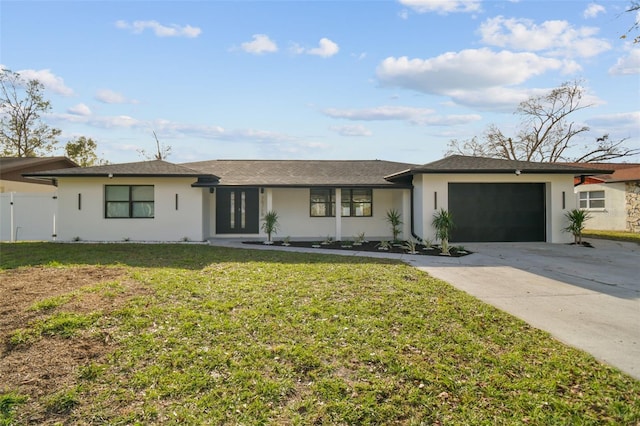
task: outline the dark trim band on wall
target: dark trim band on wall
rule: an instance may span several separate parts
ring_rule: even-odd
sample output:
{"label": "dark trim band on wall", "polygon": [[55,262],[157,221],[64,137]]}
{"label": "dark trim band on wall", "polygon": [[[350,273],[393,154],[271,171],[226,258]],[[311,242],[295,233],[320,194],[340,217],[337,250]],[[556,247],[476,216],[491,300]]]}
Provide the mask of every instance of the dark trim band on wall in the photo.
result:
{"label": "dark trim band on wall", "polygon": [[434,192],[434,210],[437,210],[438,209],[438,205],[437,192]]}
{"label": "dark trim band on wall", "polygon": [[175,197],[175,210],[178,210],[179,208],[179,196],[176,192]]}
{"label": "dark trim band on wall", "polygon": [[82,200],[81,193],[78,193],[78,210],[81,210],[82,208]]}
{"label": "dark trim band on wall", "polygon": [[565,195],[565,191],[562,191],[562,209],[564,210],[566,207]]}

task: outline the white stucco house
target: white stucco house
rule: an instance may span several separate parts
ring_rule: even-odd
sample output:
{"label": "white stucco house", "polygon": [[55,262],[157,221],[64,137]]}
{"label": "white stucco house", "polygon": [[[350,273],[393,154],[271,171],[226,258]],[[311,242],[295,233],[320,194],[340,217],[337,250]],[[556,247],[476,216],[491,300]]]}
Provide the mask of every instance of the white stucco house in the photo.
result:
{"label": "white stucco house", "polygon": [[261,219],[267,211],[276,210],[280,225],[277,238],[307,239],[318,240],[329,236],[339,241],[363,233],[370,239],[390,239],[391,230],[385,214],[392,208],[402,215],[402,239],[414,237],[434,239],[435,232],[431,225],[433,214],[440,209],[450,210],[456,223],[451,242],[496,241],[545,241],[555,243],[570,242],[572,237],[561,230],[566,226],[565,211],[574,208],[574,177],[593,175],[598,171],[576,166],[503,160],[463,156],[451,156],[438,161],[422,165],[376,160],[351,161],[287,160],[218,160],[176,164],[161,160],[27,173],[25,177],[53,179],[58,184],[56,240],[121,241],[200,241],[218,238],[262,239]]}
{"label": "white stucco house", "polygon": [[593,176],[583,177],[576,180],[575,194],[576,198],[576,207],[588,211],[590,218],[586,223],[586,229],[640,232],[640,164],[636,163],[601,163],[587,165],[595,169],[601,169],[601,172]]}

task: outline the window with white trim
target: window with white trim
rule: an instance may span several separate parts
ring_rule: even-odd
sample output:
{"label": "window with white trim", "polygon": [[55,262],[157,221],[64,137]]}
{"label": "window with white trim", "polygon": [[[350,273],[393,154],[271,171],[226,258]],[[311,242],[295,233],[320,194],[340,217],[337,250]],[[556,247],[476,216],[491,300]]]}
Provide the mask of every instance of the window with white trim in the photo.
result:
{"label": "window with white trim", "polygon": [[600,190],[598,191],[583,191],[579,193],[579,207],[582,209],[605,209],[605,190]]}
{"label": "window with white trim", "polygon": [[154,185],[105,185],[105,218],[154,218]]}

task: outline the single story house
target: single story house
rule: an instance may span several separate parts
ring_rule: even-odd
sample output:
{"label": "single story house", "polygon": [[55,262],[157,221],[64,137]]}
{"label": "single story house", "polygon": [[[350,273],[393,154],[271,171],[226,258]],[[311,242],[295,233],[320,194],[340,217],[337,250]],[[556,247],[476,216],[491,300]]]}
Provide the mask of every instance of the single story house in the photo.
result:
{"label": "single story house", "polygon": [[54,185],[52,180],[48,179],[40,180],[28,179],[22,176],[25,173],[57,169],[80,167],[67,157],[59,156],[57,157],[0,157],[0,193],[6,193],[13,192],[20,193],[43,192],[53,192],[57,189]]}
{"label": "single story house", "polygon": [[590,218],[586,223],[587,229],[602,230],[612,230],[636,232],[640,232],[640,163],[599,163],[584,165],[594,169],[600,169],[601,173],[591,176],[577,178],[575,190],[576,198],[576,206],[589,212]]}
{"label": "single story house", "polygon": [[25,177],[56,180],[58,187],[57,240],[68,241],[76,239],[100,241],[200,241],[218,238],[262,239],[261,218],[269,211],[277,211],[279,218],[278,238],[322,240],[329,237],[340,241],[364,233],[368,239],[391,239],[391,229],[386,220],[387,212],[393,209],[402,214],[402,239],[417,238],[434,239],[435,231],[431,225],[434,213],[441,209],[450,210],[456,223],[451,242],[500,241],[545,241],[555,243],[569,242],[573,238],[562,230],[566,225],[565,211],[574,208],[573,185],[575,176],[590,176],[599,171],[578,166],[505,160],[455,155],[423,165],[376,160],[353,161],[289,160],[218,160],[176,164],[161,160],[27,173]]}

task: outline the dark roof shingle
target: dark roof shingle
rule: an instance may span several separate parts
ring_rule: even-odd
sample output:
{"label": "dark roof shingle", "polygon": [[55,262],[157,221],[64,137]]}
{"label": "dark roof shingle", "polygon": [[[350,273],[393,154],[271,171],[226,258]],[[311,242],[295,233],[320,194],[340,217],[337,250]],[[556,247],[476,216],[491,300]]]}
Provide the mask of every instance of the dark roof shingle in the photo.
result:
{"label": "dark roof shingle", "polygon": [[373,186],[387,187],[395,185],[384,179],[384,176],[414,167],[415,164],[402,163],[378,160],[343,160],[339,161],[323,160],[214,160],[210,161],[187,163],[182,165],[204,172],[214,174],[220,177],[220,185],[239,186]]}
{"label": "dark roof shingle", "polygon": [[83,177],[102,177],[110,175],[124,177],[198,177],[203,176],[203,173],[187,167],[162,160],[154,160],[150,161],[104,165],[80,168],[52,170],[25,174],[25,176],[38,177],[70,177],[74,176]]}
{"label": "dark roof shingle", "polygon": [[522,161],[469,156],[457,155],[453,155],[437,161],[418,166],[394,175],[387,176],[388,179],[395,180],[405,178],[409,175],[427,173],[513,173],[517,170],[523,173],[532,173],[539,174],[543,173],[556,174],[591,175],[597,173],[602,173],[602,170],[594,169],[586,167],[555,163],[547,163]]}

